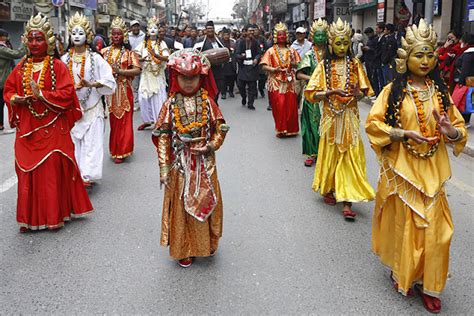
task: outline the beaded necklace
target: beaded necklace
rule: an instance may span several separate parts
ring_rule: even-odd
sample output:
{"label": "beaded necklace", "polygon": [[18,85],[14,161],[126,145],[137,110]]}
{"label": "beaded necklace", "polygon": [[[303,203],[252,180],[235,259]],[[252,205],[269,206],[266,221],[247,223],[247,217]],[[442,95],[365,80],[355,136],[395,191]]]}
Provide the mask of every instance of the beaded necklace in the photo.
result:
{"label": "beaded necklace", "polygon": [[290,59],[290,51],[288,48],[285,52],[285,56],[284,57],[279,46],[277,45],[275,45],[276,47],[278,63],[280,68],[288,68],[290,65],[291,60]]}
{"label": "beaded necklace", "polygon": [[[329,59],[326,59],[325,62],[326,86],[327,90],[337,89],[339,86],[338,76],[336,72],[336,61],[331,59],[331,66],[329,63]],[[346,56],[344,63],[345,70],[346,76],[346,80],[345,84],[344,91],[348,93],[351,83],[355,82],[353,63],[350,57]],[[343,114],[346,108],[345,105],[351,101],[355,96],[345,97],[335,95],[334,98],[338,99],[342,105],[342,109],[337,109],[334,105],[332,100],[333,96],[328,97],[328,101],[329,107],[332,113],[336,115],[340,115]]]}
{"label": "beaded necklace", "polygon": [[[410,154],[418,158],[426,159],[431,157],[435,154],[439,147],[440,139],[440,134],[438,124],[436,124],[435,134],[433,136],[437,139],[429,143],[430,146],[427,152],[422,153],[418,152],[407,140],[403,141],[404,146]],[[426,125],[427,122],[423,104],[418,97],[418,93],[415,89],[414,91],[410,91],[413,97],[413,101],[415,104],[417,110],[416,113],[418,121],[422,135],[426,137],[430,137]],[[437,99],[440,106],[440,115],[445,115],[445,110],[443,104],[443,95],[440,91],[438,86],[432,83],[431,79],[427,78],[426,82],[428,86],[434,85],[434,90],[436,94]],[[401,105],[404,97],[400,97],[397,101],[394,106],[394,111],[395,123],[398,128],[403,129],[400,118],[401,114]],[[402,90],[405,94],[409,91],[405,88]],[[411,79],[409,79],[409,83],[412,83]]]}
{"label": "beaded necklace", "polygon": [[[33,80],[33,57],[29,57],[24,59],[22,67],[23,75],[22,81],[24,96],[33,96],[33,92],[30,83],[31,80]],[[54,90],[56,85],[56,78],[54,70],[54,60],[51,56],[47,55],[43,60],[43,64],[39,78],[38,86],[40,90],[44,89],[45,85],[45,78],[48,67],[49,66],[52,82],[52,90]],[[27,105],[30,112],[35,118],[42,119],[49,113],[49,109],[47,108],[41,113],[36,112],[31,102]]]}
{"label": "beaded necklace", "polygon": [[172,107],[174,122],[176,128],[180,134],[188,134],[197,130],[207,125],[208,119],[208,93],[205,89],[201,89],[195,94],[195,99],[196,111],[194,119],[189,118],[186,112],[184,105],[184,96],[179,93],[172,95]]}

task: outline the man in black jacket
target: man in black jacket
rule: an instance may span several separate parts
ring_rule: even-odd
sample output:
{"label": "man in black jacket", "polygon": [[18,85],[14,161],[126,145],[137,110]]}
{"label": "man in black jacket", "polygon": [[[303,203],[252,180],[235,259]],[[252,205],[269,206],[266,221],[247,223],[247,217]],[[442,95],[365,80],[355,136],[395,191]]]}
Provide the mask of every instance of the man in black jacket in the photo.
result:
{"label": "man in black jacket", "polygon": [[[199,50],[204,51],[212,49],[224,47],[222,43],[216,37],[214,25],[213,21],[207,21],[205,31],[205,36],[203,40],[195,44],[194,48]],[[222,88],[225,84],[225,80],[223,72],[223,65],[217,65],[211,67],[217,87],[218,87],[219,91],[215,98],[216,104],[219,97],[219,94],[223,94]]]}
{"label": "man in black jacket", "polygon": [[230,30],[225,27],[222,31],[222,39],[221,41],[224,46],[229,49],[230,57],[229,61],[223,64],[223,73],[224,79],[222,82],[223,86],[218,89],[221,91],[221,98],[225,100],[227,91],[232,99],[234,96],[234,87],[236,76],[236,67],[234,55],[235,49],[235,41],[230,38]]}
{"label": "man in black jacket", "polygon": [[[247,105],[248,109],[255,110],[254,101],[257,95],[257,81],[259,78],[259,69],[258,65],[261,57],[261,50],[258,42],[254,37],[255,25],[248,25],[245,29],[246,36],[239,41],[236,48],[235,55],[238,62],[239,68],[237,79],[238,81],[238,86],[242,99],[242,107]],[[248,86],[248,95],[246,89]],[[244,34],[243,30],[242,34]]]}
{"label": "man in black jacket", "polygon": [[377,65],[375,62],[378,42],[378,38],[374,31],[371,27],[367,27],[364,31],[364,33],[368,38],[367,44],[362,49],[364,53],[364,57],[367,74],[373,89],[376,95],[378,95],[380,91],[380,87],[377,78],[376,71]]}
{"label": "man in black jacket", "polygon": [[384,33],[385,35],[385,42],[382,48],[381,55],[382,68],[384,80],[384,86],[390,82],[394,79],[395,73],[395,59],[397,55],[397,51],[398,47],[394,32],[395,32],[395,26],[392,24],[386,24]]}
{"label": "man in black jacket", "polygon": [[377,23],[375,31],[376,31],[376,35],[377,43],[373,66],[375,70],[374,78],[376,81],[379,92],[381,91],[385,84],[384,82],[381,59],[382,49],[385,43],[386,39],[384,32],[385,28],[385,23],[381,22]]}

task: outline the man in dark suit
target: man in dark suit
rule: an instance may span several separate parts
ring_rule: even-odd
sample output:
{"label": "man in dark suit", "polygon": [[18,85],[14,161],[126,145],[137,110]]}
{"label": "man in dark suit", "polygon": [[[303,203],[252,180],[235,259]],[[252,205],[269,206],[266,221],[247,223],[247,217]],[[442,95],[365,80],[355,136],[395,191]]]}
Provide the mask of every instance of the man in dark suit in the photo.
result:
{"label": "man in dark suit", "polygon": [[230,57],[228,62],[224,63],[223,68],[223,72],[224,78],[223,82],[223,87],[219,88],[221,91],[221,98],[225,100],[227,91],[232,99],[234,96],[234,87],[236,76],[236,61],[234,57],[235,47],[235,40],[230,38],[230,30],[225,27],[222,31],[222,37],[221,41],[224,46],[229,49]]}
{"label": "man in dark suit", "polygon": [[198,31],[196,26],[191,26],[190,31],[189,37],[186,38],[183,43],[185,49],[186,48],[193,48],[197,41],[197,39]]}
{"label": "man in dark suit", "polygon": [[[225,47],[216,37],[214,25],[213,21],[208,21],[206,24],[205,33],[205,37],[201,42],[197,42],[194,46],[194,48],[199,50],[204,51],[212,49]],[[221,90],[224,85],[225,80],[223,72],[223,65],[215,65],[211,67],[217,87],[218,87],[219,91],[215,98],[216,104],[220,94],[224,92]]]}
{"label": "man in dark suit", "polygon": [[385,36],[385,41],[381,51],[381,56],[382,68],[384,80],[384,85],[386,85],[392,81],[395,75],[395,59],[397,55],[397,47],[398,49],[397,41],[395,37],[395,26],[392,24],[386,24],[384,32]]}
{"label": "man in dark suit", "polygon": [[[248,25],[242,33],[247,35],[238,42],[235,52],[235,54],[239,67],[237,78],[239,91],[242,98],[242,107],[247,105],[248,109],[255,110],[254,101],[257,96],[257,81],[259,78],[259,67],[258,67],[261,56],[261,51],[259,43],[254,37],[255,25]],[[248,95],[247,92],[247,87],[248,89]]]}

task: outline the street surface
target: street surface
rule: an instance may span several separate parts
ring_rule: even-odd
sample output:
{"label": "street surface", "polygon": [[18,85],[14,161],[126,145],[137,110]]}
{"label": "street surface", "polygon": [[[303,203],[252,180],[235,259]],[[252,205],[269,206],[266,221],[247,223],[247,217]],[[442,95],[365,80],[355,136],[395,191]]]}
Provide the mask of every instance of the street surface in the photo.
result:
{"label": "street surface", "polygon": [[[374,202],[353,205],[358,214],[355,223],[345,222],[341,214],[342,205],[326,206],[319,195],[311,191],[314,168],[304,167],[301,152],[301,137],[282,139],[275,138],[271,112],[266,111],[267,98],[256,100],[256,112],[240,106],[240,96],[234,99],[221,100],[221,109],[231,128],[223,147],[217,152],[217,162],[224,203],[224,233],[216,257],[199,259],[188,269],[182,269],[168,256],[168,250],[159,246],[162,196],[159,186],[159,172],[155,149],[151,141],[150,130],[135,133],[135,153],[125,164],[115,165],[106,155],[104,171],[104,179],[89,193],[96,212],[84,219],[74,220],[58,231],[45,231],[23,234],[19,233],[15,215],[17,189],[14,168],[13,144],[14,134],[0,136],[0,308],[0,314],[56,313],[61,314],[84,313],[141,313],[296,314],[307,313],[326,314],[359,313],[382,314],[407,314],[426,313],[419,297],[406,298],[396,293],[389,281],[389,272],[371,251],[371,219]],[[443,294],[443,312],[447,314],[472,314],[474,291],[473,263],[474,259],[474,213],[474,184],[473,159],[464,154],[452,161],[453,177],[447,187],[455,228],[451,251],[450,268],[451,277]],[[378,165],[364,132],[368,177],[375,187],[378,174]],[[368,104],[361,104],[361,116],[364,122],[369,108]],[[140,115],[135,113],[135,129],[140,123]]]}

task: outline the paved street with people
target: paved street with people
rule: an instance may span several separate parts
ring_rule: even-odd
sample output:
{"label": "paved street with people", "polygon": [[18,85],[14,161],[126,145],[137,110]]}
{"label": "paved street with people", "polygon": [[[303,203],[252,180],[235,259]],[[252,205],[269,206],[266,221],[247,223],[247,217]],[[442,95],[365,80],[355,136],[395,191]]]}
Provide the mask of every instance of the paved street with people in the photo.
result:
{"label": "paved street with people", "polygon": [[[73,313],[88,314],[114,313],[133,314],[155,313],[188,314],[297,314],[306,313],[329,314],[417,314],[426,312],[418,297],[404,298],[393,289],[389,277],[390,273],[371,251],[371,228],[374,203],[354,203],[353,208],[359,214],[354,222],[346,222],[341,215],[341,205],[331,206],[324,204],[320,195],[311,190],[315,167],[304,167],[301,152],[301,136],[281,139],[275,137],[272,113],[266,110],[268,98],[255,100],[255,112],[242,106],[238,95],[218,102],[230,128],[225,144],[216,154],[224,207],[224,228],[218,251],[214,257],[196,259],[190,268],[182,269],[169,257],[168,249],[159,246],[163,192],[160,188],[160,177],[156,149],[151,140],[151,129],[135,132],[135,151],[129,160],[118,166],[108,157],[104,161],[104,176],[89,192],[95,212],[87,217],[70,221],[60,230],[19,233],[15,218],[17,191],[13,152],[14,134],[0,135],[0,281],[0,314],[69,314]],[[474,241],[473,225],[474,183],[473,158],[465,154],[455,158],[450,154],[453,175],[447,185],[455,232],[452,244],[448,281],[444,293],[443,312],[447,314],[468,314],[472,312]],[[370,184],[375,187],[379,170],[375,156],[362,131],[367,159],[367,173]],[[362,128],[371,103],[365,98],[360,104]],[[134,116],[134,129],[142,123],[138,111]]]}

